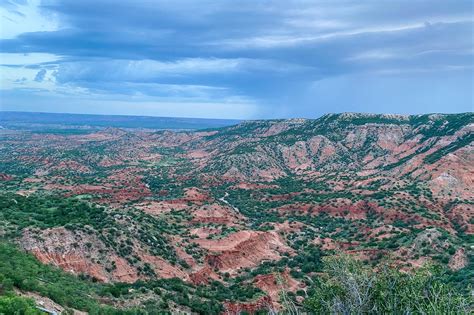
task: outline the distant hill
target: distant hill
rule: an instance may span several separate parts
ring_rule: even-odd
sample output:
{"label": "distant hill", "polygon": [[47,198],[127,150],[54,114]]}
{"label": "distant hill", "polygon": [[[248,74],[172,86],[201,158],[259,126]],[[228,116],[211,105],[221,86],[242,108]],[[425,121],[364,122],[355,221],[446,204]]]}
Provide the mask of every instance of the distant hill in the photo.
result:
{"label": "distant hill", "polygon": [[49,126],[78,127],[82,126],[97,127],[138,128],[152,129],[191,130],[210,128],[218,128],[238,124],[239,120],[211,119],[189,118],[163,117],[139,116],[113,115],[70,114],[60,113],[17,112],[11,111],[0,111],[0,126],[13,129],[41,129]]}

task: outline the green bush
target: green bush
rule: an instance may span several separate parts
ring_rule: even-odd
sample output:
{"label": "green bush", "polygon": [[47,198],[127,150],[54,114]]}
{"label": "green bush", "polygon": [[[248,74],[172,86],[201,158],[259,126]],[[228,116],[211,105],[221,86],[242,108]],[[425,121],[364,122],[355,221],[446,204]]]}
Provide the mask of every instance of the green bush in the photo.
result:
{"label": "green bush", "polygon": [[467,314],[472,308],[471,298],[465,297],[453,287],[442,280],[440,270],[434,267],[422,268],[410,273],[405,273],[385,265],[376,271],[347,256],[324,257],[324,268],[325,276],[316,281],[310,297],[305,300],[305,306],[309,311],[319,314]]}
{"label": "green bush", "polygon": [[5,296],[0,296],[0,314],[17,315],[39,315],[44,313],[36,309],[34,301],[31,299],[17,296],[13,295],[7,295]]}

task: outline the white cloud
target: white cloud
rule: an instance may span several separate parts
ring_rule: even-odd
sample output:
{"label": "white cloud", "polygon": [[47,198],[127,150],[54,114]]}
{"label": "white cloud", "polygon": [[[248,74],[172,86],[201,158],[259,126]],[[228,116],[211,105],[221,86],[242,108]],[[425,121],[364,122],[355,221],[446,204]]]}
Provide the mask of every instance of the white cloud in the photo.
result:
{"label": "white cloud", "polygon": [[21,66],[35,65],[37,64],[51,62],[60,61],[61,57],[53,54],[43,53],[0,53],[0,65]]}
{"label": "white cloud", "polygon": [[52,13],[40,9],[41,0],[29,0],[25,3],[13,2],[0,6],[0,16],[2,17],[0,31],[0,39],[9,39],[14,38],[20,34],[29,32],[52,31],[59,29],[59,23],[57,17]]}
{"label": "white cloud", "polygon": [[222,47],[225,49],[268,49],[282,47],[300,46],[306,44],[329,40],[336,38],[374,33],[383,33],[409,31],[430,27],[436,24],[441,23],[449,24],[452,23],[468,23],[473,21],[470,19],[463,19],[447,18],[445,19],[429,23],[425,21],[421,22],[413,22],[408,24],[392,25],[379,25],[355,28],[350,28],[338,31],[324,32],[313,35],[309,32],[300,32],[281,35],[265,35],[252,37],[228,39],[211,43],[212,45]]}
{"label": "white cloud", "polygon": [[7,90],[11,89],[22,88],[43,89],[48,91],[52,91],[57,89],[54,76],[52,71],[46,71],[43,79],[41,82],[35,81],[35,79],[38,73],[39,69],[23,68],[12,67],[6,66],[0,66],[0,90]]}
{"label": "white cloud", "polygon": [[241,66],[244,62],[244,59],[219,59],[190,58],[167,62],[146,59],[144,60],[100,60],[81,62],[69,62],[60,64],[57,75],[59,81],[64,82],[93,79],[99,81],[109,80],[114,81],[135,81],[148,80],[162,77],[207,74],[238,71]]}
{"label": "white cloud", "polygon": [[359,53],[353,56],[346,59],[348,61],[369,60],[378,60],[389,59],[398,58],[401,56],[400,55],[393,52],[394,51],[382,50],[370,50],[365,52]]}

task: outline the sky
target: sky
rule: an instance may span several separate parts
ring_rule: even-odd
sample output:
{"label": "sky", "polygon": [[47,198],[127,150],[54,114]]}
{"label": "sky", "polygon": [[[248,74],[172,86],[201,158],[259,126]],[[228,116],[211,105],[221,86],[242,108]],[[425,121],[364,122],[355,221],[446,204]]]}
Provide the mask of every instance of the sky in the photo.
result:
{"label": "sky", "polygon": [[324,0],[303,1],[215,0],[186,1],[180,0],[80,0],[45,1],[41,0],[0,0],[0,110],[104,114],[119,114],[186,117],[251,119],[262,118],[318,117],[325,113],[355,112],[415,114],[436,112],[449,113],[474,111],[474,1],[442,0]]}

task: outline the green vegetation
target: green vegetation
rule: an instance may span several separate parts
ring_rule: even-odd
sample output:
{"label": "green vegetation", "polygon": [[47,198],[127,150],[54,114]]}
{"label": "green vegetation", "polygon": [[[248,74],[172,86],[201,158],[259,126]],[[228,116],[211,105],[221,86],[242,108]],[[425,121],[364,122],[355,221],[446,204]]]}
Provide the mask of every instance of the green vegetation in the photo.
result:
{"label": "green vegetation", "polygon": [[445,156],[451,152],[455,151],[470,144],[470,143],[474,141],[474,134],[470,133],[468,133],[455,141],[444,147],[429,155],[425,157],[424,161],[429,164],[433,164],[434,163],[444,156]]}
{"label": "green vegetation", "polygon": [[[85,278],[83,279],[67,273],[58,268],[42,264],[32,256],[21,251],[9,244],[0,243],[0,306],[4,303],[7,307],[13,303],[31,305],[31,301],[11,296],[13,287],[25,291],[31,291],[50,298],[61,305],[90,312],[90,314],[161,314],[171,312],[170,302],[187,307],[200,314],[219,314],[222,310],[222,302],[226,300],[243,301],[255,298],[263,294],[261,290],[247,284],[237,284],[226,286],[219,282],[215,281],[206,286],[194,286],[175,278],[144,282],[140,281],[133,284],[118,283],[110,284],[102,284],[93,282]],[[138,308],[118,310],[106,305],[99,304],[98,300],[111,301],[115,299],[122,300],[132,299],[139,294],[149,293],[153,297],[149,302]]]}
{"label": "green vegetation", "polygon": [[377,271],[365,266],[361,263],[345,256],[325,258],[324,276],[316,280],[309,297],[305,302],[305,307],[311,312],[319,314],[467,314],[472,306],[472,299],[464,296],[451,285],[445,282],[440,271],[435,268],[420,269],[410,273],[403,273],[394,268],[382,267]]}
{"label": "green vegetation", "polygon": [[40,315],[45,313],[37,309],[33,300],[31,299],[17,296],[11,293],[4,296],[0,295],[0,314],[26,315]]}
{"label": "green vegetation", "polygon": [[163,220],[160,220],[140,211],[132,209],[111,215],[105,207],[88,203],[76,198],[61,198],[56,196],[35,194],[28,197],[9,193],[0,195],[0,222],[4,222],[5,230],[4,238],[13,239],[20,236],[22,231],[26,228],[36,228],[43,229],[55,227],[62,227],[74,231],[82,231],[86,234],[95,234],[107,247],[134,264],[139,262],[139,257],[133,253],[133,239],[148,245],[151,253],[158,256],[164,257],[173,264],[179,263],[184,264],[177,256],[169,242],[165,233],[178,233],[178,227]]}
{"label": "green vegetation", "polygon": [[33,291],[50,298],[61,305],[89,311],[99,309],[99,304],[92,298],[100,289],[98,285],[88,281],[84,281],[55,267],[42,264],[32,256],[21,251],[9,244],[4,243],[0,243],[0,285],[5,292],[10,292],[14,288],[26,291]]}
{"label": "green vegetation", "polygon": [[473,281],[474,277],[474,253],[470,252],[467,256],[468,260],[468,264],[464,268],[454,271],[448,271],[446,275],[447,281],[457,287],[461,291],[468,295],[472,294],[471,290],[472,290],[474,285]]}
{"label": "green vegetation", "polygon": [[109,224],[112,224],[113,220],[107,214],[104,207],[89,204],[74,198],[62,198],[50,195],[32,195],[27,197],[16,194],[8,193],[6,194],[0,194],[0,220],[17,226],[19,230],[29,227],[37,227],[41,229],[49,228],[59,226],[89,225],[95,228],[101,228]]}
{"label": "green vegetation", "polygon": [[[252,284],[256,276],[273,274],[279,282],[286,273],[307,287],[281,294],[294,310],[303,297],[308,313],[381,314],[427,314],[471,310],[467,299],[474,274],[470,228],[474,220],[461,212],[473,204],[457,186],[450,192],[431,190],[430,175],[445,171],[444,165],[425,167],[472,143],[472,134],[447,139],[473,121],[473,114],[427,115],[405,117],[355,114],[327,115],[316,120],[256,121],[219,129],[205,136],[186,132],[178,135],[174,146],[174,135],[168,131],[135,133],[123,130],[105,130],[96,135],[81,137],[82,131],[71,126],[57,132],[43,127],[38,133],[24,132],[3,135],[4,144],[0,149],[0,240],[0,260],[0,314],[15,308],[26,314],[37,314],[31,300],[15,295],[16,289],[36,292],[65,306],[100,314],[163,314],[179,310],[207,314],[221,314],[224,301],[245,302],[255,300],[266,294]],[[160,257],[189,275],[196,270],[178,255],[181,249],[202,266],[209,264],[208,254],[218,258],[221,250],[207,250],[193,239],[210,242],[243,230],[272,231],[291,249],[285,252],[279,247],[280,260],[263,260],[257,267],[236,269],[236,276],[215,268],[219,281],[209,280],[209,284],[193,285],[177,278],[163,279],[158,278],[159,264],[146,263],[147,255]],[[83,251],[87,261],[101,265],[111,278],[119,265],[109,257],[122,257],[141,279],[135,283],[102,283],[88,275],[73,276],[51,266],[47,266],[10,244],[30,242],[47,245],[47,250],[61,254],[67,246],[48,244],[56,232],[68,234],[68,246]],[[382,264],[394,251],[398,267],[410,267],[424,259],[446,266],[461,247],[467,256],[467,266],[459,270],[442,273],[435,267],[402,274]],[[364,264],[343,257],[327,258],[339,249],[362,255]],[[186,188],[197,187],[209,195],[200,200],[184,199]],[[419,148],[404,157],[393,146],[399,144],[404,148],[404,141]],[[201,158],[189,158],[188,152],[195,149],[211,153]],[[227,202],[241,213],[229,215],[225,211],[233,212]],[[308,169],[295,170],[299,162]],[[393,141],[385,136],[395,130]],[[447,145],[432,152],[441,142]],[[429,152],[422,162],[418,157]],[[140,305],[130,309],[125,305]]]}
{"label": "green vegetation", "polygon": [[433,137],[446,136],[453,135],[457,131],[463,127],[469,124],[474,122],[474,113],[462,113],[464,114],[448,115],[442,115],[438,114],[430,115],[418,115],[410,117],[410,124],[415,128],[417,128],[418,132],[423,135],[424,138],[421,140],[425,140]]}

